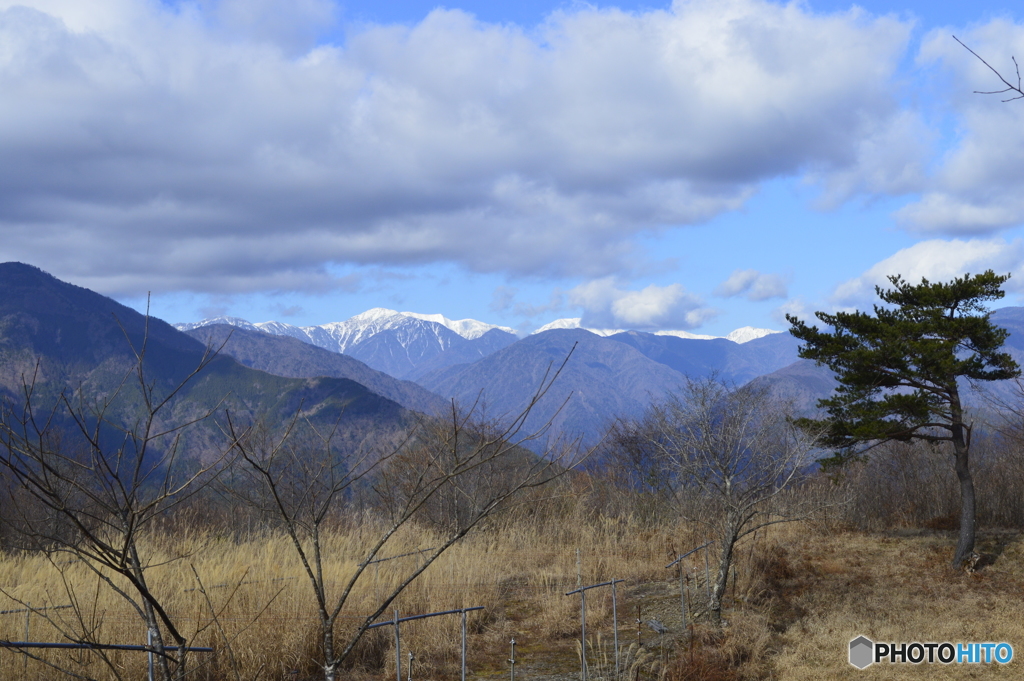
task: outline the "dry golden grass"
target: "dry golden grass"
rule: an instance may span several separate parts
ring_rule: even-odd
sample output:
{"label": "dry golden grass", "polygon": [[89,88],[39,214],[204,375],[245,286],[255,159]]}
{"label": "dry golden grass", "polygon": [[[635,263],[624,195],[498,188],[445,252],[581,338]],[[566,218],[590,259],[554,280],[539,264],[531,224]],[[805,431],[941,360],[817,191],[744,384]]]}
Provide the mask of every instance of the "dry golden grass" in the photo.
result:
{"label": "dry golden grass", "polygon": [[[1024,576],[1024,542],[1017,533],[982,533],[983,566],[974,576],[949,571],[953,540],[949,533],[832,533],[802,525],[778,526],[741,545],[736,555],[739,577],[727,594],[724,630],[699,622],[691,632],[681,629],[677,573],[664,568],[673,553],[697,546],[704,539],[695,529],[591,514],[582,500],[543,517],[512,513],[493,520],[441,557],[395,603],[403,615],[483,605],[487,610],[470,616],[470,669],[477,678],[507,678],[508,642],[516,637],[522,678],[567,679],[578,672],[579,599],[563,595],[577,585],[577,547],[580,551],[579,577],[585,585],[620,577],[619,622],[624,667],[648,680],[951,678],[1018,675],[1017,665],[875,665],[861,672],[847,664],[847,642],[861,633],[876,641],[1007,641],[1019,648],[1024,638],[1024,620],[1019,613]],[[250,679],[315,679],[318,640],[317,621],[310,591],[289,540],[279,533],[233,538],[211,530],[156,533],[144,542],[153,586],[196,645],[217,647],[216,656],[194,655],[195,679]],[[52,623],[37,614],[30,618],[32,641],[62,641],[92,626],[96,641],[144,644],[146,631],[139,617],[81,564],[63,564],[66,556],[0,555],[0,609],[76,602],[79,608],[49,611]],[[457,679],[459,630],[457,616],[402,625],[403,650],[416,653],[415,679]],[[341,637],[421,559],[412,555],[369,568],[344,613]],[[369,520],[326,537],[327,579],[337,587],[352,573],[379,530]],[[610,590],[601,588],[587,597],[591,678],[608,677],[613,667]],[[110,653],[110,670],[94,654],[46,652],[42,657],[99,679],[145,678],[145,654],[130,652]],[[345,679],[394,678],[392,631],[386,626],[364,637]],[[3,650],[0,654],[0,679],[57,679],[66,677],[40,663]],[[436,545],[440,537],[424,527],[408,527],[381,554],[396,555]],[[638,604],[671,630],[661,639],[644,627],[638,647],[635,615]],[[21,640],[25,638],[25,614],[0,615],[0,639]],[[219,618],[216,626],[190,566],[202,579]]]}
{"label": "dry golden grass", "polygon": [[[538,527],[538,523],[499,518],[448,551],[398,598],[395,605],[403,615],[484,605],[486,612],[471,614],[471,660],[475,668],[498,668],[508,640],[514,635],[535,648],[546,639],[569,643],[578,626],[578,600],[563,595],[577,583],[576,547],[581,549],[580,574],[585,583],[623,577],[635,584],[660,575],[672,533],[661,529],[646,529],[629,519],[588,519],[583,512]],[[195,645],[217,647],[216,659],[196,653],[192,664],[203,663],[195,678],[234,678],[231,659],[243,678],[300,678],[316,675],[318,624],[312,594],[290,541],[282,534],[259,534],[239,540],[208,531],[153,534],[143,541],[143,551],[153,566],[147,573],[154,590]],[[146,630],[139,616],[82,564],[65,564],[69,557],[22,554],[0,556],[1,609],[74,603],[79,607],[31,615],[30,641],[62,641],[81,638],[83,630],[92,629],[94,640],[111,643],[145,644]],[[448,675],[458,667],[458,616],[402,625],[403,650],[416,652],[419,679]],[[375,604],[419,564],[420,556],[414,555],[369,567],[344,611],[339,639],[375,608]],[[369,521],[329,534],[324,540],[325,577],[336,595],[381,531]],[[109,653],[112,669],[106,671],[94,654],[47,651],[39,656],[96,678],[143,678],[146,659],[142,652]],[[372,672],[394,675],[390,626],[366,637],[355,659]],[[442,539],[424,527],[411,527],[395,536],[381,555],[392,556],[438,545]],[[0,639],[25,640],[25,614],[0,615]],[[26,672],[25,660],[14,653],[0,652],[0,678],[19,678]],[[593,598],[587,611],[596,630],[611,620],[608,598]],[[28,678],[63,678],[40,661],[27,662]],[[204,583],[218,617],[215,624],[191,568]]]}
{"label": "dry golden grass", "polygon": [[860,671],[847,664],[847,642],[861,634],[875,641],[910,642],[1010,642],[1018,651],[1024,649],[1024,619],[1021,615],[1021,596],[1024,585],[1024,545],[1018,532],[982,532],[978,548],[983,556],[983,567],[973,575],[949,570],[955,538],[951,533],[900,533],[794,537],[787,548],[788,574],[779,580],[780,598],[803,615],[781,637],[782,649],[776,660],[779,679],[807,679],[986,678],[1010,678],[1020,676],[1018,660],[1005,665],[877,664]]}

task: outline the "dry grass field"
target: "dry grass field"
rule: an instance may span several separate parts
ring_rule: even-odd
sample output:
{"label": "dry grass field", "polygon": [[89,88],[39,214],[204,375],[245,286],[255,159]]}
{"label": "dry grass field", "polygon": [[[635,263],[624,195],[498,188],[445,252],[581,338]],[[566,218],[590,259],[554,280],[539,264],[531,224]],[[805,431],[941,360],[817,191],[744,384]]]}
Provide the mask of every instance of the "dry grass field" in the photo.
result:
{"label": "dry grass field", "polygon": [[[677,571],[664,569],[673,555],[703,543],[700,531],[670,523],[654,525],[627,514],[610,517],[590,512],[584,498],[552,515],[509,512],[479,529],[430,567],[395,603],[402,615],[484,605],[487,610],[469,616],[469,667],[472,678],[509,678],[509,640],[517,639],[517,679],[579,679],[579,598],[563,595],[577,585],[624,578],[617,591],[622,667],[631,679],[776,679],[1021,678],[1019,660],[1007,665],[874,665],[861,672],[846,663],[847,642],[861,633],[876,641],[1006,641],[1024,651],[1024,541],[1017,531],[981,531],[981,568],[972,575],[949,570],[954,537],[945,531],[897,531],[869,534],[805,524],[780,525],[740,545],[737,557],[738,578],[729,587],[722,631],[699,620],[690,630],[681,626]],[[151,578],[164,602],[197,645],[216,647],[216,653],[194,655],[194,679],[316,679],[317,622],[310,592],[289,542],[277,533],[236,531],[232,536],[187,521],[147,538]],[[84,635],[106,643],[145,644],[145,629],[139,616],[83,566],[57,556],[14,554],[0,556],[0,610],[72,604],[70,609],[0,615],[0,639],[25,640],[46,641],[64,641]],[[38,652],[40,660],[28,660],[14,651],[0,651],[0,679],[66,679],[48,661],[90,678],[145,679],[145,653],[109,651],[107,664],[91,652]],[[402,625],[402,647],[416,656],[413,679],[458,679],[459,617],[448,616]],[[611,591],[603,587],[587,598],[591,679],[610,678],[613,670]],[[395,678],[391,627],[383,627],[366,635],[343,678],[369,680]],[[330,579],[337,584],[353,571],[375,533],[372,519],[333,532],[328,541]],[[414,554],[369,568],[358,592],[343,614],[353,624],[420,558]],[[398,555],[433,546],[439,537],[421,526],[398,536],[382,555]],[[703,559],[698,553],[686,567],[696,577],[690,606],[699,611]],[[664,636],[636,623],[638,606],[642,620],[656,619],[669,629]],[[197,573],[207,589],[198,590]]]}

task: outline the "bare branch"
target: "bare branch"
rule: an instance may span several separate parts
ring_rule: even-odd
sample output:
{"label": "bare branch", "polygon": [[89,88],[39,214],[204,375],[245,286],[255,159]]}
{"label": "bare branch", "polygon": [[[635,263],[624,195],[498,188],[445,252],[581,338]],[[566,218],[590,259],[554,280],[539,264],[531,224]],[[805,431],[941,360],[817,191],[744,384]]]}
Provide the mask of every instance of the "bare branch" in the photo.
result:
{"label": "bare branch", "polygon": [[954,35],[952,37],[980,61],[1000,79],[1007,87],[997,91],[973,91],[977,94],[995,94],[999,95],[1011,92],[1017,93],[1017,96],[1002,100],[1003,103],[1024,98],[1024,90],[1022,90],[1022,81],[1019,66],[1016,61],[1015,57],[1011,56],[1015,67],[1017,78],[1017,84],[1015,85],[1010,82],[996,69]]}

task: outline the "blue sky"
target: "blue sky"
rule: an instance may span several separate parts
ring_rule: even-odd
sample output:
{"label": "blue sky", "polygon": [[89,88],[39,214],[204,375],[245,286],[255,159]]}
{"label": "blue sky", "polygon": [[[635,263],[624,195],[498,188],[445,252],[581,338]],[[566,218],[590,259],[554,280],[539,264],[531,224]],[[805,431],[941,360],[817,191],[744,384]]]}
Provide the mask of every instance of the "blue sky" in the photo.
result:
{"label": "blue sky", "polygon": [[1006,5],[986,2],[810,2],[785,4],[754,0],[691,0],[669,3],[481,2],[334,2],[330,0],[29,0],[0,4],[0,257],[26,262],[140,308],[151,291],[153,314],[173,322],[223,314],[304,325],[338,321],[375,306],[493,322],[527,331],[560,317],[582,317],[586,325],[604,328],[679,329],[721,336],[740,326],[784,328],[783,314],[871,305],[873,286],[890,274],[941,279],[990,268],[1013,273],[1006,303],[1024,305],[1024,104],[972,93],[999,87],[994,75],[950,38],[953,32],[1011,77],[1014,54],[1024,58],[1024,16]]}

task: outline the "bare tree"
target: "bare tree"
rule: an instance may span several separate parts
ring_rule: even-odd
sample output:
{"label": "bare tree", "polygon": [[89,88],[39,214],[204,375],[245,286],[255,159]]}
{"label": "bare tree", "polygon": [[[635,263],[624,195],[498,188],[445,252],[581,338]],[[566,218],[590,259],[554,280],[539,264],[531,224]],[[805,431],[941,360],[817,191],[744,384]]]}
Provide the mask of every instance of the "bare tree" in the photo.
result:
{"label": "bare tree", "polygon": [[[39,380],[40,364],[35,375],[24,380],[20,399],[5,402],[0,413],[0,468],[9,478],[8,492],[18,496],[18,503],[7,505],[5,521],[29,547],[66,556],[83,565],[134,609],[150,633],[160,672],[166,680],[185,678],[188,637],[180,622],[165,608],[150,579],[151,558],[147,556],[141,538],[155,520],[199,491],[215,474],[231,450],[230,446],[203,462],[182,457],[184,431],[211,415],[211,410],[168,424],[167,413],[186,385],[208,366],[217,353],[207,349],[194,369],[171,387],[146,375],[149,320],[147,316],[139,346],[122,326],[132,354],[119,381],[100,398],[93,399],[94,387],[66,388],[47,398]],[[118,678],[120,676],[93,636],[99,625],[77,610],[78,618],[52,623],[70,640],[91,645]],[[69,597],[75,602],[74,586],[65,580]]]}
{"label": "bare tree", "polygon": [[[368,628],[425,569],[518,491],[545,484],[568,471],[583,459],[576,442],[537,456],[521,446],[544,435],[547,425],[539,432],[523,433],[523,426],[533,407],[543,398],[562,368],[547,375],[526,409],[503,427],[475,425],[472,408],[465,414],[453,405],[449,416],[422,420],[411,434],[390,443],[356,449],[332,446],[337,431],[320,432],[299,413],[290,428],[276,436],[257,426],[244,433],[232,422],[231,436],[244,465],[234,472],[231,490],[264,513],[274,518],[290,539],[316,602],[321,640],[320,663],[326,681],[338,679],[339,670]],[[444,534],[438,545],[425,552],[416,566],[402,575],[397,585],[381,594],[370,613],[340,641],[336,640],[338,618],[357,589],[363,586],[367,569],[404,526],[419,521],[428,522]],[[328,523],[353,510],[351,500],[357,486],[370,491],[385,520],[351,576],[335,587],[324,575],[325,562],[340,558],[324,554],[324,532]]]}
{"label": "bare tree", "polygon": [[735,389],[713,379],[689,380],[682,390],[650,408],[642,420],[619,427],[616,437],[619,446],[642,449],[643,456],[652,462],[664,488],[669,490],[682,517],[708,526],[713,532],[720,556],[709,609],[715,624],[721,621],[722,602],[736,543],[746,536],[769,525],[801,519],[812,509],[806,504],[788,498],[785,505],[778,503],[783,492],[797,481],[813,461],[816,442],[807,432],[795,428],[787,417],[785,406],[772,398],[766,389],[750,385]]}

